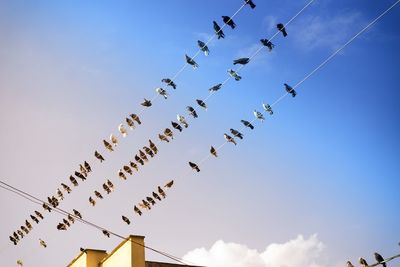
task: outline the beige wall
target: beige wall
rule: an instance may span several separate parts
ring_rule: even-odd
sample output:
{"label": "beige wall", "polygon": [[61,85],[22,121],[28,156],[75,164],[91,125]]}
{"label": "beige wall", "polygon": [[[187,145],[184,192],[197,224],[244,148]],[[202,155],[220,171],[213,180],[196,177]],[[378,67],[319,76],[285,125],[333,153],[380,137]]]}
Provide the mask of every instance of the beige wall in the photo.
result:
{"label": "beige wall", "polygon": [[101,267],[113,267],[117,266],[124,267],[145,267],[145,263],[144,242],[144,237],[140,236],[131,236],[121,244],[102,262]]}

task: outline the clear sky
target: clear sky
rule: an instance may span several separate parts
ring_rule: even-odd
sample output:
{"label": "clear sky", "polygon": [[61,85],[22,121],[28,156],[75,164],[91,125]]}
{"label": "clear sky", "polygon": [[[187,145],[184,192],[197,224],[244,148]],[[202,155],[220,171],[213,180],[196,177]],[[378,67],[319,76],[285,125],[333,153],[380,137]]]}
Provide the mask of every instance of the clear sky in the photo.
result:
{"label": "clear sky", "polygon": [[[153,98],[162,78],[173,76],[184,65],[184,55],[196,54],[198,38],[204,41],[213,34],[212,20],[222,25],[221,15],[232,15],[241,5],[243,1],[180,1],[44,1],[2,0],[0,4],[0,115],[1,127],[0,178],[43,199],[52,194],[85,159],[92,163],[94,173],[61,203],[62,209],[79,209],[84,217],[123,235],[137,234],[146,236],[146,244],[200,264],[223,266],[248,249],[257,260],[248,262],[244,266],[343,266],[347,259],[355,260],[361,255],[373,263],[373,251],[389,257],[399,251],[400,231],[400,140],[399,116],[400,6],[396,8],[299,88],[297,98],[287,97],[275,107],[275,113],[263,123],[255,123],[255,130],[243,130],[244,138],[235,146],[229,143],[219,151],[219,157],[203,162],[200,173],[189,172],[188,161],[199,162],[207,155],[210,145],[219,146],[224,142],[223,134],[231,128],[241,128],[240,119],[253,120],[253,109],[262,110],[262,101],[271,103],[284,93],[283,83],[295,84],[348,39],[395,1],[356,1],[316,1],[287,27],[288,37],[277,36],[273,41],[276,46],[272,53],[262,50],[240,73],[243,78],[240,82],[230,81],[207,102],[208,112],[196,107],[195,98],[206,99],[210,87],[225,80],[233,59],[249,56],[259,47],[259,39],[273,36],[276,22],[287,22],[307,1],[257,1],[255,10],[245,7],[235,18],[237,29],[224,28],[226,38],[211,42],[209,56],[199,55],[196,60],[200,66],[197,70],[187,67],[177,79],[178,90],[169,90],[169,99],[156,98],[152,106],[141,114],[143,124],[123,138],[118,133],[117,127],[129,113],[139,113],[143,98]],[[8,236],[22,224],[36,206],[2,189],[0,196],[2,219],[0,230],[0,257],[3,266],[14,266],[16,259],[22,258],[27,266],[66,266],[79,252],[79,246],[111,250],[121,241],[116,238],[108,239],[95,229],[76,223],[66,232],[58,232],[55,227],[62,217],[51,212],[16,248],[8,240]],[[159,144],[159,154],[127,181],[120,181],[116,171],[134,157],[135,153],[174,121],[177,113],[186,115],[185,107],[193,105],[199,113],[199,119],[189,121],[190,126],[169,143]],[[133,205],[169,179],[176,179],[176,185],[168,194],[167,198],[141,217],[133,214]],[[107,180],[113,180],[116,191],[91,208],[87,198]],[[105,152],[101,141],[112,133],[118,136],[120,143],[114,153]],[[92,157],[95,149],[101,150],[107,160],[101,164]],[[42,249],[37,242],[40,237],[48,242],[48,249]],[[120,218],[123,213],[133,220],[129,227]],[[157,255],[147,252],[147,259],[168,260]],[[215,259],[225,254],[227,262]]]}

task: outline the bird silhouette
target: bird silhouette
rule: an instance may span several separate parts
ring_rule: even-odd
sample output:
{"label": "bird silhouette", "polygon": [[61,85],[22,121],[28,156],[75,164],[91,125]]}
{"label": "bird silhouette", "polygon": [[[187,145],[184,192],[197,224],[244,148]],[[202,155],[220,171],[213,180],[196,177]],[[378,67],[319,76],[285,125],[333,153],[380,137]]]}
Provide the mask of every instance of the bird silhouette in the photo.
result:
{"label": "bird silhouette", "polygon": [[131,130],[135,129],[135,125],[133,120],[132,119],[127,117],[126,120],[126,122],[128,126]]}
{"label": "bird silhouette", "polygon": [[272,42],[267,39],[262,39],[259,41],[263,44],[262,45],[268,48],[271,53],[272,50],[275,46]]}
{"label": "bird silhouette", "polygon": [[158,150],[158,149],[154,143],[153,144],[152,140],[149,139],[149,145],[150,149],[155,153],[153,154],[157,154]]}
{"label": "bird silhouette", "polygon": [[218,39],[223,38],[225,38],[225,35],[221,28],[217,23],[216,21],[213,21],[213,26],[216,36],[217,34]]}
{"label": "bird silhouette", "polygon": [[134,212],[138,214],[140,217],[142,215],[142,211],[135,205],[134,208]]}
{"label": "bird silhouette", "polygon": [[263,102],[262,106],[263,104],[263,109],[271,115],[273,115],[273,111],[271,106],[268,104],[264,104]]}
{"label": "bird silhouette", "polygon": [[208,90],[211,92],[215,92],[221,89],[222,85],[222,83],[218,83],[220,84],[215,85]]}
{"label": "bird silhouette", "polygon": [[262,122],[265,120],[265,119],[262,113],[256,110],[255,109],[253,113],[254,115],[254,116]]}
{"label": "bird silhouette", "polygon": [[141,121],[138,115],[134,114],[130,114],[130,117],[140,125],[141,123]]}
{"label": "bird silhouette", "polygon": [[125,137],[126,137],[128,133],[128,132],[124,125],[123,124],[119,124],[118,129],[118,130],[124,138]]}
{"label": "bird silhouette", "polygon": [[243,124],[245,126],[253,130],[254,128],[254,127],[250,122],[245,120],[241,120],[241,121]]}
{"label": "bird silhouette", "polygon": [[196,101],[198,105],[206,110],[207,110],[207,107],[204,101],[199,99],[196,99]]}
{"label": "bird silhouette", "polygon": [[172,89],[176,89],[177,86],[176,85],[172,80],[168,78],[165,78],[160,81],[167,84],[167,86],[170,86],[174,88]]}
{"label": "bird silhouette", "polygon": [[297,95],[296,91],[292,87],[285,83],[284,84],[286,92],[292,95],[292,97],[295,97]]}
{"label": "bird silhouette", "polygon": [[233,29],[237,26],[236,25],[232,19],[228,16],[222,16],[223,22],[229,26]]}
{"label": "bird silhouette", "polygon": [[277,28],[283,35],[285,38],[287,35],[287,33],[285,28],[283,24],[282,23],[278,23],[280,24],[277,24]]}
{"label": "bird silhouette", "polygon": [[170,181],[163,186],[166,188],[171,188],[173,186],[174,182],[174,180],[172,180]]}
{"label": "bird silhouette", "polygon": [[185,57],[187,64],[191,65],[193,68],[194,69],[198,68],[200,66],[194,61],[195,60],[187,55],[185,55]]}
{"label": "bird silhouette", "polygon": [[200,172],[200,168],[198,167],[199,166],[192,162],[189,162],[189,164],[192,169],[198,171],[196,172]]}
{"label": "bird silhouette", "polygon": [[375,260],[379,263],[384,267],[386,267],[386,262],[385,264],[384,259],[379,253],[375,252],[374,254]]}
{"label": "bird silhouette", "polygon": [[177,117],[178,121],[186,128],[189,126],[184,116],[178,114]]}
{"label": "bird silhouette", "polygon": [[240,58],[233,61],[234,66],[235,65],[239,64],[241,65],[245,65],[249,63],[250,59],[251,58]]}
{"label": "bird silhouette", "polygon": [[232,134],[233,135],[236,137],[241,138],[239,139],[243,139],[243,134],[236,130],[231,128],[230,131]]}
{"label": "bird silhouette", "polygon": [[252,0],[244,0],[245,2],[245,4],[248,4],[253,10],[256,6]]}
{"label": "bird silhouette", "polygon": [[146,99],[145,97],[144,100],[141,104],[142,106],[147,107],[151,107],[152,106],[152,102],[151,101]]}
{"label": "bird silhouette", "polygon": [[163,133],[164,133],[164,135],[171,138],[172,139],[174,139],[172,130],[168,128],[166,128]]}
{"label": "bird silhouette", "polygon": [[171,125],[172,125],[174,129],[176,129],[180,132],[182,132],[182,127],[177,123],[173,121],[171,121]]}
{"label": "bird silhouette", "polygon": [[103,139],[103,143],[105,147],[105,148],[111,152],[114,151],[114,150],[112,146],[108,141],[104,140]]}
{"label": "bird silhouette", "polygon": [[205,43],[199,40],[197,42],[199,47],[202,52],[204,52],[205,56],[208,56],[210,52],[209,49]]}
{"label": "bird silhouette", "polygon": [[190,106],[187,106],[186,108],[189,113],[189,115],[193,116],[193,118],[198,118],[198,115],[194,108]]}
{"label": "bird silhouette", "polygon": [[234,70],[230,69],[228,71],[229,75],[237,81],[240,81],[242,77],[236,72]]}
{"label": "bird silhouette", "polygon": [[103,162],[105,160],[103,156],[97,151],[95,151],[95,154],[94,154],[96,158],[100,160],[100,162]]}
{"label": "bird silhouette", "polygon": [[211,145],[210,152],[214,157],[218,157],[216,149],[212,146]]}
{"label": "bird silhouette", "polygon": [[165,89],[158,87],[160,88],[156,88],[156,92],[160,95],[164,97],[164,99],[167,99],[168,97],[167,91]]}
{"label": "bird silhouette", "polygon": [[130,225],[130,221],[126,216],[122,215],[122,220],[129,225]]}
{"label": "bird silhouette", "polygon": [[169,142],[169,140],[165,135],[159,134],[158,136],[161,141],[164,141]]}

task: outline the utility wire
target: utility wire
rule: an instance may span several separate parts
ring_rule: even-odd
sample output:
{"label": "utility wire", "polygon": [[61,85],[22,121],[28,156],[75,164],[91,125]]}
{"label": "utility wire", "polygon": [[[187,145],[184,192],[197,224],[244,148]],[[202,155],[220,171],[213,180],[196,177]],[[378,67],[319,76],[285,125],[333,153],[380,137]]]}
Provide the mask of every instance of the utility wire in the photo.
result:
{"label": "utility wire", "polygon": [[394,259],[400,257],[400,254],[393,256],[386,259],[383,260],[385,261],[380,262],[370,265],[366,266],[369,267],[374,267],[379,265],[383,263],[386,263],[393,260]]}

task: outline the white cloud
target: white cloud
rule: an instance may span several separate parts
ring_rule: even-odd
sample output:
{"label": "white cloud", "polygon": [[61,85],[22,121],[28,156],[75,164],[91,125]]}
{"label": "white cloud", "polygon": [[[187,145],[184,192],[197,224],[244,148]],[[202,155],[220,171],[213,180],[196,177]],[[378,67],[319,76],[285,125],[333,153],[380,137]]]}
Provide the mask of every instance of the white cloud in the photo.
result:
{"label": "white cloud", "polygon": [[217,241],[209,250],[202,248],[195,249],[187,253],[182,259],[202,266],[215,267],[224,267],[228,266],[233,267],[322,267],[322,254],[324,247],[323,243],[319,241],[317,235],[315,234],[306,239],[301,234],[296,238],[285,243],[279,244],[274,243],[267,246],[263,252],[259,252],[255,249],[251,249],[244,245],[233,243],[227,243],[221,240]]}

